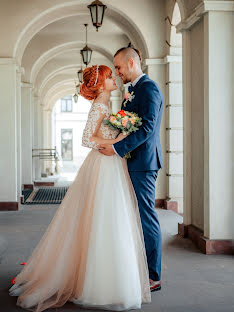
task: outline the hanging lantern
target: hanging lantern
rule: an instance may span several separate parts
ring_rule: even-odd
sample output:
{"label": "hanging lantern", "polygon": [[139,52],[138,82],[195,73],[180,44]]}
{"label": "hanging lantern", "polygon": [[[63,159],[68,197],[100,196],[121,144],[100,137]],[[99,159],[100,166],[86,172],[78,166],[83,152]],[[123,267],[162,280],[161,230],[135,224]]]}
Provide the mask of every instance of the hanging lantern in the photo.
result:
{"label": "hanging lantern", "polygon": [[86,28],[86,46],[81,50],[82,60],[83,58],[83,63],[87,65],[86,66],[90,63],[92,54],[92,49],[88,47],[87,42],[87,28],[88,24],[84,24]]}
{"label": "hanging lantern", "polygon": [[83,77],[82,62],[82,54],[81,57],[81,61],[80,59],[81,65],[81,69],[77,72],[77,76],[80,83],[81,85],[83,82]]}
{"label": "hanging lantern", "polygon": [[102,26],[102,24],[104,16],[105,9],[108,7],[101,2],[102,1],[96,0],[89,5],[88,6],[88,7],[90,10],[91,17],[93,25],[94,26],[96,27],[96,31],[98,31],[98,28]]}
{"label": "hanging lantern", "polygon": [[78,101],[78,95],[75,93],[73,96],[75,103],[79,102]]}
{"label": "hanging lantern", "polygon": [[78,92],[76,92],[78,96],[80,93],[80,86],[79,82],[76,86],[76,91]]}
{"label": "hanging lantern", "polygon": [[83,70],[81,69],[77,72],[77,76],[80,83],[83,83]]}

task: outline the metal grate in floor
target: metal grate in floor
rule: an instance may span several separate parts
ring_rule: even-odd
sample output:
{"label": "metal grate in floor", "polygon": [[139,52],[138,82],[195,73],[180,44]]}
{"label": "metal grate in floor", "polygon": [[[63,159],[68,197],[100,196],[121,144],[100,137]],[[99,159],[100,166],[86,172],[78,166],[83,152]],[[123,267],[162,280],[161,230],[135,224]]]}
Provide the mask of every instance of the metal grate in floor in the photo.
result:
{"label": "metal grate in floor", "polygon": [[23,194],[24,194],[25,200],[25,204],[31,204],[29,205],[36,204],[60,204],[62,201],[68,189],[68,187],[43,187],[41,188],[36,188],[33,190],[25,190]]}

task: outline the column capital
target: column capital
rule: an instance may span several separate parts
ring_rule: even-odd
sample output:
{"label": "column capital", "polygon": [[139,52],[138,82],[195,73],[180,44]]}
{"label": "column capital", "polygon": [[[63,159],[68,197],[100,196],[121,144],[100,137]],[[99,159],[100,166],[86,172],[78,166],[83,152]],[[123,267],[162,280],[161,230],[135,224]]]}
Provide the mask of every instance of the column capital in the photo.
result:
{"label": "column capital", "polygon": [[168,55],[166,56],[165,56],[164,60],[166,64],[171,63],[182,63],[182,55]]}
{"label": "column capital", "polygon": [[179,23],[176,27],[177,32],[187,31],[188,30],[197,22],[201,19],[204,14],[210,11],[223,12],[234,12],[234,2],[232,1],[219,1],[205,0],[196,7],[191,15]]}
{"label": "column capital", "polygon": [[17,65],[17,62],[15,58],[0,58],[0,65]]}
{"label": "column capital", "polygon": [[164,58],[147,58],[149,59],[145,59],[144,62],[144,66],[153,65],[165,65],[165,61]]}
{"label": "column capital", "polygon": [[157,58],[145,59],[145,66],[154,65],[165,65],[169,63],[181,63],[182,61],[182,56],[180,55],[166,55],[165,57],[161,58]]}
{"label": "column capital", "polygon": [[24,75],[25,73],[25,69],[23,67],[17,66],[17,74],[19,74]]}
{"label": "column capital", "polygon": [[25,88],[28,88],[33,89],[33,84],[24,82],[21,82],[21,86]]}

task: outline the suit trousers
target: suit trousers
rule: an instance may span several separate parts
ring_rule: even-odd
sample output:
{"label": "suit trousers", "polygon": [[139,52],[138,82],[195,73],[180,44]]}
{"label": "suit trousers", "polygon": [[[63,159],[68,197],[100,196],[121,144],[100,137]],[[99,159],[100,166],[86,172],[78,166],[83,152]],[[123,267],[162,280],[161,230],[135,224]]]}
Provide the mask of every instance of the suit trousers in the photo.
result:
{"label": "suit trousers", "polygon": [[138,202],[139,209],[143,231],[148,265],[149,271],[149,278],[157,281],[161,279],[161,267],[162,245],[162,241],[161,230],[157,214],[155,207],[155,184],[158,174],[157,170],[151,170],[149,171],[129,171],[130,176],[136,195]]}

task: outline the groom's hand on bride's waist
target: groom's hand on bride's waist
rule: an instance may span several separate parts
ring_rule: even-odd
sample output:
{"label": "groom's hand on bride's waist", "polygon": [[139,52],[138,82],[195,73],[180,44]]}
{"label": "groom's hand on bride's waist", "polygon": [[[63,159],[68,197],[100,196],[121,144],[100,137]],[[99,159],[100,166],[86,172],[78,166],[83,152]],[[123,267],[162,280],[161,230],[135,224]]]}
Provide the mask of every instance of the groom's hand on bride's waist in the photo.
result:
{"label": "groom's hand on bride's waist", "polygon": [[102,144],[101,145],[97,145],[99,152],[107,156],[111,156],[115,155],[115,152],[112,146],[113,145]]}

